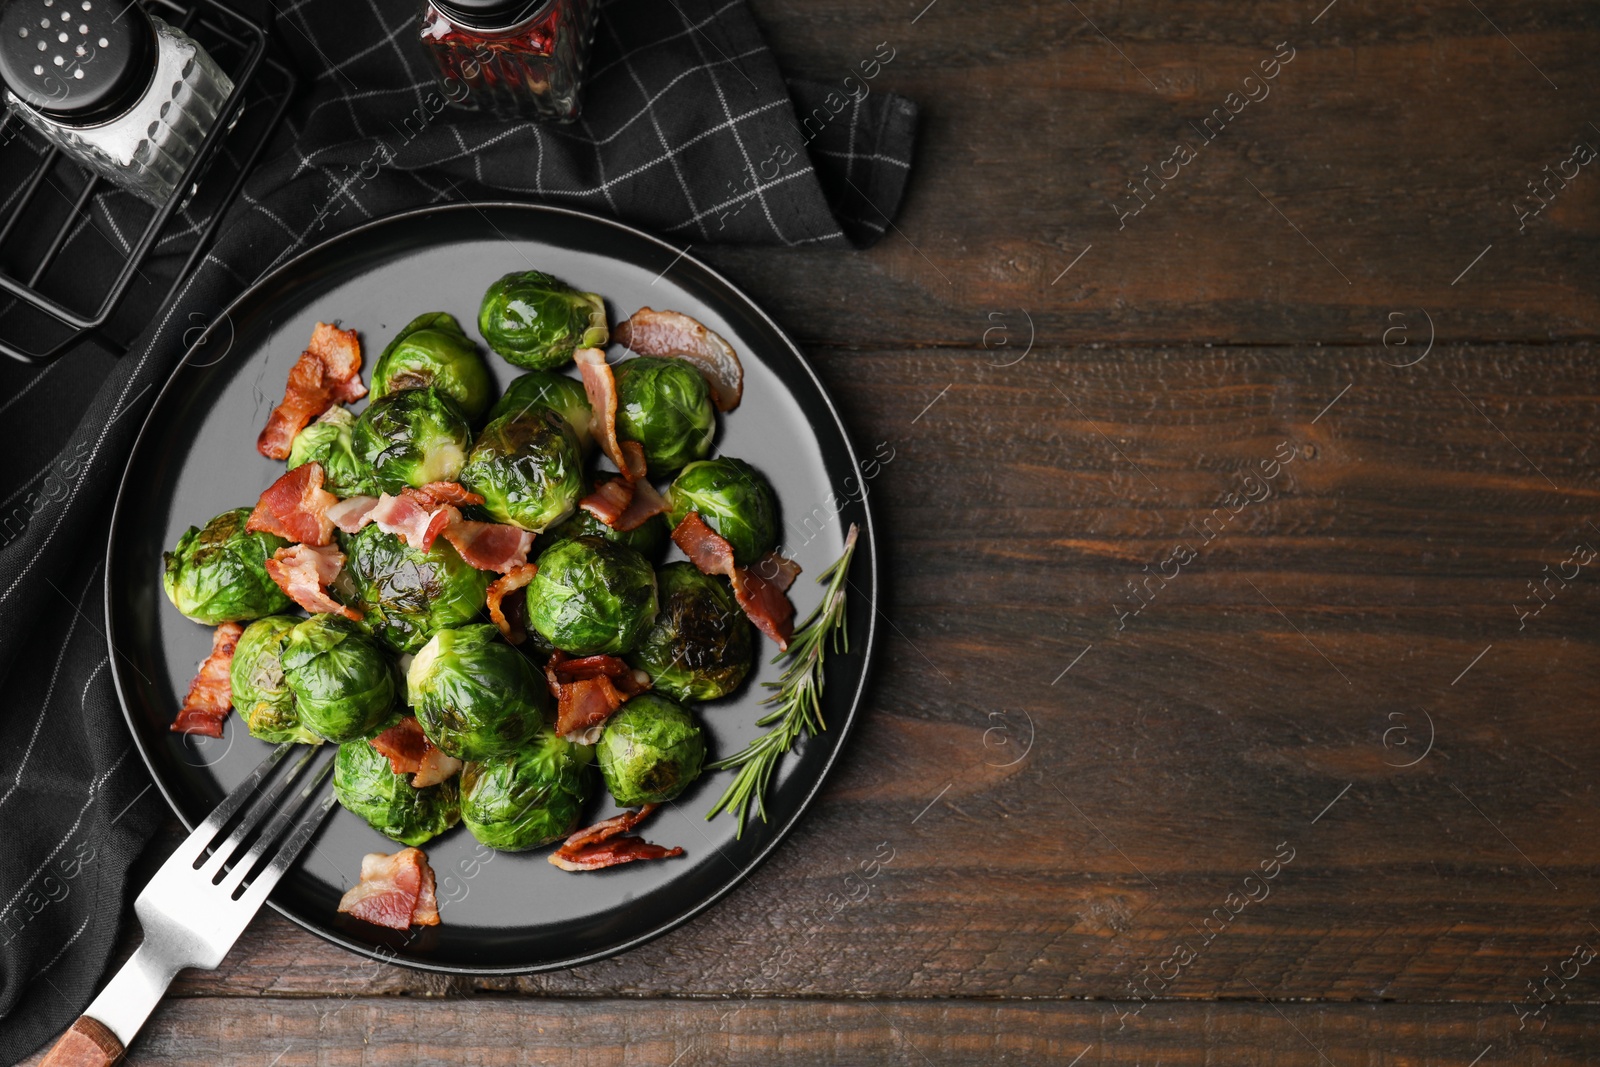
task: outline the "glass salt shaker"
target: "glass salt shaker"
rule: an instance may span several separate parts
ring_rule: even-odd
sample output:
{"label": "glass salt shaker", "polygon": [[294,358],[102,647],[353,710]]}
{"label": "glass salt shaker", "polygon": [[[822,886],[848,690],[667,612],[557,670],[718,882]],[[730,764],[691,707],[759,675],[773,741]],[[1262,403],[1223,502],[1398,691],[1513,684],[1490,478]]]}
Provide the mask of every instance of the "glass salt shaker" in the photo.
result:
{"label": "glass salt shaker", "polygon": [[169,199],[215,123],[234,84],[195,40],[144,10],[133,0],[6,0],[0,8],[0,75],[7,107],[71,157],[156,206]]}
{"label": "glass salt shaker", "polygon": [[597,4],[592,0],[432,0],[424,6],[421,39],[438,66],[445,97],[458,106],[509,118],[525,117],[566,123],[578,118],[580,90],[595,27]]}

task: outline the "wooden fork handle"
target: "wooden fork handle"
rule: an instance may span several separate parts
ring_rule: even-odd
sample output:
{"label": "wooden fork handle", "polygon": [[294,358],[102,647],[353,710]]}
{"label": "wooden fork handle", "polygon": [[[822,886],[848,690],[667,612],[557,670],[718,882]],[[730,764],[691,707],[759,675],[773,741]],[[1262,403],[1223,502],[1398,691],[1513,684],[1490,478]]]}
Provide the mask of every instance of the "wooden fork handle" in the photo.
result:
{"label": "wooden fork handle", "polygon": [[66,1031],[40,1063],[38,1067],[112,1067],[121,1062],[125,1052],[123,1045],[111,1031],[97,1020],[84,1014]]}

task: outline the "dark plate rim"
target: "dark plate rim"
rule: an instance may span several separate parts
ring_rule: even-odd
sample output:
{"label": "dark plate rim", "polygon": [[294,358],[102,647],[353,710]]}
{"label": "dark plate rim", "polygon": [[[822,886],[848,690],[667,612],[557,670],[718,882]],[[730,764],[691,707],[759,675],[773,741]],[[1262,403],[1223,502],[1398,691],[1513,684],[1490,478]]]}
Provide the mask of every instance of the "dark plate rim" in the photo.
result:
{"label": "dark plate rim", "polygon": [[[133,464],[157,411],[197,352],[205,346],[218,323],[227,322],[236,310],[331,246],[358,239],[368,231],[403,220],[461,211],[507,210],[568,216],[600,225],[652,244],[698,270],[746,306],[773,332],[815,387],[832,420],[854,470],[860,467],[856,447],[830,394],[793,338],[748,294],[702,260],[645,231],[613,219],[559,206],[508,201],[469,201],[411,209],[371,220],[312,246],[249,285],[216,316],[173,369],[142,420],[115,495],[106,546],[103,598],[110,668],[123,718],[148,773],[170,808],[189,832],[195,827],[163,777],[136,724],[117,663],[112,605],[113,548],[133,472]],[[314,935],[358,955],[423,971],[459,975],[520,975],[567,969],[603,960],[641,946],[688,922],[722,899],[768,859],[812,806],[851,734],[872,673],[877,642],[878,568],[876,531],[870,506],[864,494],[860,501],[870,595],[860,677],[841,723],[827,730],[835,740],[818,774],[788,820],[771,832],[771,838],[747,865],[699,903],[644,933],[604,949],[577,956],[523,965],[483,967],[438,963],[406,957],[351,940],[292,912],[269,895],[267,904],[284,917]]]}

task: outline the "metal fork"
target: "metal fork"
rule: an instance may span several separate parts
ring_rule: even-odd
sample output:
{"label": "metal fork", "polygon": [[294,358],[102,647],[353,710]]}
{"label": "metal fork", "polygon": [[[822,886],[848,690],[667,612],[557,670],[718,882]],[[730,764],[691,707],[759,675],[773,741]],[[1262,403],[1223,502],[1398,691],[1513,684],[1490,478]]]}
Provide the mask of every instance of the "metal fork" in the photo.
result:
{"label": "metal fork", "polygon": [[137,897],[134,907],[145,937],[133,955],[46,1056],[39,1067],[108,1067],[118,1062],[179,971],[184,968],[216,969],[278,881],[308,843],[335,803],[328,783],[335,744],[309,749],[274,781],[274,772],[297,745],[286,742],[275,749],[175,851]]}

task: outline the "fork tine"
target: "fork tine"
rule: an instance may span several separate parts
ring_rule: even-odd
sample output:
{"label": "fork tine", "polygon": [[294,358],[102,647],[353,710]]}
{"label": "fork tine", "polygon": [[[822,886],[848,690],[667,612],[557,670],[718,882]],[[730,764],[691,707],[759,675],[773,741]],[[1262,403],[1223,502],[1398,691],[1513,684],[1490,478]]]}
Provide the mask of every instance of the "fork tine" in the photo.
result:
{"label": "fork tine", "polygon": [[312,747],[280,777],[254,799],[245,810],[236,827],[199,868],[208,881],[214,880],[226,862],[235,855],[240,845],[268,813],[278,809],[280,799],[315,757],[319,749]]}
{"label": "fork tine", "polygon": [[336,797],[330,787],[324,794],[321,800],[304,813],[286,837],[283,844],[265,867],[245,890],[238,901],[253,908],[267,895],[309,842],[336,803]]}
{"label": "fork tine", "polygon": [[278,765],[296,745],[292,742],[284,742],[276,747],[244,780],[240,782],[196,828],[174,854],[184,854],[192,865],[199,861],[206,849],[237,812],[256,792],[263,781],[271,775]]}
{"label": "fork tine", "polygon": [[[324,760],[302,789],[297,790],[282,804],[243,857],[235,862],[219,886],[227,898],[233,898],[244,880],[269,849],[275,848],[308,799],[325,785],[334,767],[334,758]],[[320,749],[313,753],[313,759],[322,754]],[[315,821],[320,824],[320,814]]]}

